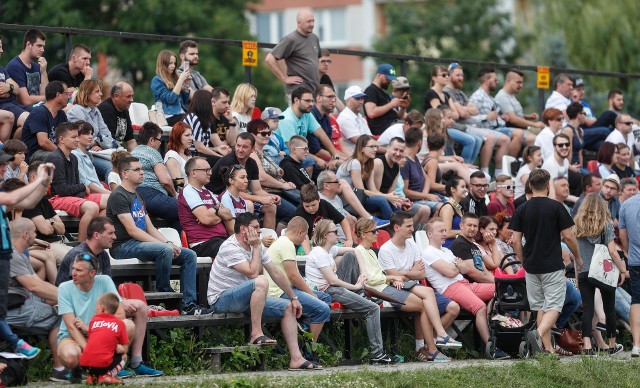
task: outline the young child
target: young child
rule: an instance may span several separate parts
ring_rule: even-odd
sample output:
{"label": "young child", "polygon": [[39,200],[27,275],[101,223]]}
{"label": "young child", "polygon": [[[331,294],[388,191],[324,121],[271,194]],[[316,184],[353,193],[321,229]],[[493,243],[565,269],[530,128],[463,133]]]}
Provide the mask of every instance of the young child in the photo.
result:
{"label": "young child", "polygon": [[112,153],[111,158],[112,167],[112,171],[108,174],[107,183],[112,191],[116,189],[117,187],[121,185],[121,179],[118,173],[117,166],[120,160],[131,155],[126,151],[117,151]]}
{"label": "young child", "polygon": [[82,368],[88,371],[87,384],[124,384],[116,376],[126,363],[126,356],[129,340],[125,327],[124,322],[114,315],[119,308],[119,297],[113,293],[106,293],[100,296],[96,304],[95,314],[88,327],[88,340],[83,352],[80,357],[80,364]]}
{"label": "young child", "polygon": [[284,157],[279,165],[284,170],[283,180],[294,183],[297,189],[301,189],[303,185],[313,182],[306,169],[302,167],[302,162],[308,157],[309,151],[307,139],[301,136],[296,135],[291,137],[288,144],[290,151],[290,155]]}
{"label": "young child", "polygon": [[4,180],[7,180],[11,178],[17,178],[23,180],[28,183],[27,171],[29,166],[25,159],[25,154],[27,147],[25,143],[17,139],[11,139],[4,143],[3,150],[6,153],[14,156],[14,160],[8,162],[6,166],[6,170],[4,174]]}
{"label": "young child", "polygon": [[289,155],[289,151],[285,142],[282,137],[276,134],[280,119],[284,119],[282,112],[279,108],[271,107],[266,107],[262,113],[261,118],[263,120],[269,125],[269,128],[272,132],[268,144],[263,147],[263,151],[273,160],[278,163],[287,155]]}

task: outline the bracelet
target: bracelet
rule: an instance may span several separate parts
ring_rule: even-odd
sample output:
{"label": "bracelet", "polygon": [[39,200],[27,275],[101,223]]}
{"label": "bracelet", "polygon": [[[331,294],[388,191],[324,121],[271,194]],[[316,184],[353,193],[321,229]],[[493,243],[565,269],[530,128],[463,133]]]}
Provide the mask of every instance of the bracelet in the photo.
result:
{"label": "bracelet", "polygon": [[168,243],[172,243],[172,242],[168,240],[164,242],[166,243],[164,244]]}

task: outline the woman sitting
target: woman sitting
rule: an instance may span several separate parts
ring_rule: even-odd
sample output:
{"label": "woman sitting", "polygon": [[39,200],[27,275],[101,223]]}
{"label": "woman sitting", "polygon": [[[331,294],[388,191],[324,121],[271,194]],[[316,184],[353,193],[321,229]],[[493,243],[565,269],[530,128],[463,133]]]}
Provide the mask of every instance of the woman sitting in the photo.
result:
{"label": "woman sitting", "polygon": [[254,213],[254,206],[252,201],[246,200],[240,196],[240,192],[246,192],[248,188],[248,183],[247,170],[240,164],[229,167],[221,167],[221,173],[227,189],[220,195],[220,204],[226,208],[230,209],[233,219],[228,225],[226,224],[229,233],[232,234],[235,221],[236,215],[242,213]]}
{"label": "woman sitting", "polygon": [[183,122],[177,122],[172,129],[167,148],[167,151],[164,158],[164,162],[174,185],[175,190],[177,191],[184,186],[187,179],[185,168],[186,162],[191,158],[192,134],[192,130],[189,125]]}
{"label": "woman sitting", "polygon": [[603,180],[607,178],[610,175],[614,173],[612,166],[617,163],[617,150],[615,144],[606,142],[605,141],[599,149],[597,153],[598,169],[599,174]]}
{"label": "woman sitting", "polygon": [[176,70],[176,55],[171,51],[167,50],[163,50],[158,54],[156,66],[156,75],[151,82],[151,89],[153,94],[156,107],[161,109],[168,124],[172,126],[181,119],[189,102],[190,94],[189,84],[190,68],[185,70],[179,75]]}
{"label": "woman sitting", "polygon": [[445,190],[449,200],[440,208],[439,215],[443,222],[447,231],[446,234],[447,238],[443,246],[449,248],[460,232],[460,223],[463,215],[460,201],[467,196],[467,187],[465,181],[459,177],[454,177],[448,181]]}
{"label": "woman sitting", "polygon": [[617,155],[616,156],[615,161],[611,167],[614,173],[616,173],[620,179],[629,178],[634,178],[636,174],[633,168],[630,165],[630,161],[633,166],[633,160],[630,148],[627,144],[623,143],[617,143],[616,146]]}
{"label": "woman sitting", "polygon": [[211,156],[218,158],[226,155],[231,152],[231,149],[213,126],[216,121],[213,110],[213,93],[203,89],[195,92],[192,97],[186,114],[183,121],[190,125],[192,129],[193,146],[190,148],[193,154],[206,157]]}
{"label": "woman sitting", "polygon": [[248,83],[242,83],[237,86],[232,99],[231,108],[232,116],[236,123],[237,133],[246,132],[247,130],[247,124],[251,121],[254,110],[257,97],[257,89],[252,85]]}
{"label": "woman sitting", "polygon": [[525,184],[529,177],[529,175],[532,171],[541,167],[543,162],[541,148],[535,145],[530,145],[525,148],[523,152],[523,159],[524,163],[518,171],[515,180],[514,198],[517,198],[523,195],[525,191]]}

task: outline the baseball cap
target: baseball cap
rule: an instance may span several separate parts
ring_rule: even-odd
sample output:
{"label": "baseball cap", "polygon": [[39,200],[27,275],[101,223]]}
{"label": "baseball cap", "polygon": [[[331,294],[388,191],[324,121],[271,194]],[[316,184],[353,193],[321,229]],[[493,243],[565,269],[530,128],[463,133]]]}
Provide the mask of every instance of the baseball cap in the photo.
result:
{"label": "baseball cap", "polygon": [[389,64],[385,63],[384,63],[380,65],[379,66],[377,70],[377,74],[381,74],[385,75],[388,79],[392,81],[397,79],[396,76],[396,72],[393,66]]}
{"label": "baseball cap", "polygon": [[359,86],[351,86],[345,91],[344,98],[346,100],[350,98],[358,98],[365,97],[366,95]]}
{"label": "baseball cap", "polygon": [[14,160],[14,155],[9,154],[1,150],[0,151],[0,163],[6,163],[10,161]]}
{"label": "baseball cap", "polygon": [[286,117],[282,115],[282,111],[279,108],[275,107],[268,107],[266,108],[265,108],[261,115],[261,119],[264,120],[269,119],[273,119],[277,118],[279,119],[283,119]]}
{"label": "baseball cap", "polygon": [[574,86],[575,88],[580,87],[584,87],[585,85],[584,80],[581,78],[576,78],[574,82]]}
{"label": "baseball cap", "polygon": [[607,181],[609,181],[616,184],[619,191],[621,184],[620,179],[617,174],[610,174],[610,175],[606,177],[603,181],[603,183]]}
{"label": "baseball cap", "polygon": [[392,85],[393,89],[410,89],[410,85],[408,80],[406,77],[400,76],[395,79],[397,80],[392,81]]}

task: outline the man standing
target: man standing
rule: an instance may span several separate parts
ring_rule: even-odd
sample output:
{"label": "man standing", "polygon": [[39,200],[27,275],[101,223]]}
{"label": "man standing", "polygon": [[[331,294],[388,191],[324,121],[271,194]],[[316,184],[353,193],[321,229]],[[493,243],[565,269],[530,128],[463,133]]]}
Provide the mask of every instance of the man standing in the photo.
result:
{"label": "man standing", "polygon": [[462,211],[476,214],[479,217],[488,215],[488,212],[486,200],[486,195],[488,187],[489,187],[486,176],[482,171],[476,171],[470,175],[470,190],[467,196],[461,201]]}
{"label": "man standing", "polygon": [[84,80],[91,80],[93,73],[93,69],[90,64],[91,56],[91,51],[87,46],[80,44],[73,46],[70,57],[68,62],[59,64],[52,67],[48,74],[49,81],[53,81],[55,80],[63,82],[69,87],[71,91],[75,91]]}
{"label": "man standing", "polygon": [[619,234],[623,250],[628,259],[628,264],[630,276],[631,295],[632,295],[630,314],[630,322],[633,346],[631,356],[634,358],[640,357],[640,221],[640,195],[637,194],[625,201],[620,208],[619,221]]}
{"label": "man standing", "polygon": [[6,70],[10,78],[14,80],[19,86],[19,92],[17,97],[20,104],[25,105],[32,105],[40,102],[45,101],[45,89],[49,82],[47,74],[47,61],[42,55],[44,51],[46,37],[40,30],[28,30],[24,36],[22,52],[11,60],[6,66]]}
{"label": "man standing", "polygon": [[[322,367],[304,359],[298,346],[297,337],[297,319],[302,315],[302,307],[297,296],[292,289],[284,273],[274,265],[261,242],[259,236],[260,226],[256,217],[250,213],[241,213],[237,218],[234,227],[234,234],[221,246],[218,254],[213,263],[210,274],[207,295],[208,302],[215,313],[241,313],[250,312],[251,324],[250,343],[257,345],[272,344],[277,342],[263,334],[262,327],[262,318],[281,318],[281,327],[290,355],[289,368],[293,370],[322,369]],[[276,284],[289,299],[268,297],[269,283],[262,271],[267,272]]]}
{"label": "man standing", "polygon": [[181,74],[186,68],[190,69],[190,79],[189,88],[194,91],[203,89],[211,92],[213,88],[199,72],[193,68],[199,64],[199,55],[197,43],[192,40],[186,40],[181,43],[179,49],[179,56],[181,61],[181,65],[178,69],[178,73]]}
{"label": "man standing", "polygon": [[[318,60],[321,56],[320,42],[318,36],[313,33],[315,18],[310,9],[303,9],[298,12],[296,20],[297,22],[297,29],[284,37],[272,51],[266,55],[265,61],[270,68],[273,74],[285,85],[285,94],[287,99],[287,103],[292,103],[291,95],[296,87],[302,86],[310,90],[314,90],[319,83]],[[284,60],[286,67],[286,76],[278,61]]]}
{"label": "man standing", "polygon": [[503,88],[496,94],[495,99],[499,106],[502,113],[507,116],[506,121],[512,126],[520,128],[528,128],[532,133],[536,134],[545,127],[544,123],[540,121],[537,113],[528,114],[524,114],[522,106],[515,96],[523,89],[524,79],[524,73],[516,69],[509,69],[505,77],[505,82]]}
{"label": "man standing", "polygon": [[[366,95],[359,86],[350,86],[345,92],[344,97],[346,104],[346,108],[338,116],[337,121],[340,127],[346,148],[344,152],[352,153],[355,147],[356,142],[361,135],[372,135],[371,131],[365,119],[360,112],[363,107]],[[377,152],[385,152],[384,147],[379,147]]]}
{"label": "man standing", "polygon": [[201,315],[211,313],[206,309],[196,305],[197,296],[196,283],[196,254],[192,250],[176,246],[159,232],[151,222],[142,199],[135,189],[142,183],[144,173],[139,159],[134,157],[128,157],[121,160],[118,165],[118,172],[123,183],[115,189],[110,196],[107,206],[107,216],[115,226],[116,238],[110,255],[116,259],[137,258],[142,261],[156,262],[156,290],[162,292],[173,292],[170,282],[171,268],[173,264],[180,266],[180,291],[183,295],[182,304],[182,315]]}
{"label": "man standing", "polygon": [[119,146],[125,147],[130,153],[137,145],[133,132],[132,124],[129,113],[129,109],[134,97],[134,90],[127,82],[118,82],[111,88],[111,97],[102,102],[98,107],[105,123],[109,129],[113,138],[117,141]]}
{"label": "man standing", "polygon": [[178,194],[178,213],[181,225],[186,234],[189,246],[199,257],[215,257],[221,245],[228,237],[228,233],[231,229],[233,217],[229,209],[222,206],[218,200],[216,195],[204,187],[211,179],[211,167],[204,157],[193,157],[186,162],[185,171],[188,177],[188,184]]}
{"label": "man standing", "polygon": [[401,109],[402,100],[395,97],[392,99],[386,91],[392,82],[397,79],[394,67],[387,63],[383,63],[378,67],[372,84],[367,87],[364,92],[366,94],[364,108],[367,121],[373,135],[379,136],[390,126],[398,120],[403,120],[407,109]]}
{"label": "man standing", "polygon": [[31,162],[36,160],[40,160],[44,161],[49,154],[57,148],[54,142],[55,138],[55,130],[58,125],[68,121],[66,114],[62,109],[66,107],[69,93],[66,85],[59,81],[52,81],[45,89],[46,102],[34,108],[26,119],[22,132],[22,140],[27,146],[26,161]]}
{"label": "man standing", "polygon": [[[575,265],[578,271],[583,264],[574,234],[571,228],[574,224],[566,209],[558,202],[547,197],[550,189],[550,175],[545,169],[531,171],[529,183],[534,195],[524,205],[520,206],[514,215],[509,226],[513,231],[514,249],[518,257],[522,258],[523,266],[526,271],[526,283],[528,300],[532,311],[537,311],[537,328],[529,332],[528,337],[533,355],[546,350],[553,353],[555,350],[551,343],[551,331],[563,307],[566,291],[561,244],[561,237],[575,257]],[[526,239],[526,245],[522,245],[522,236]]]}

